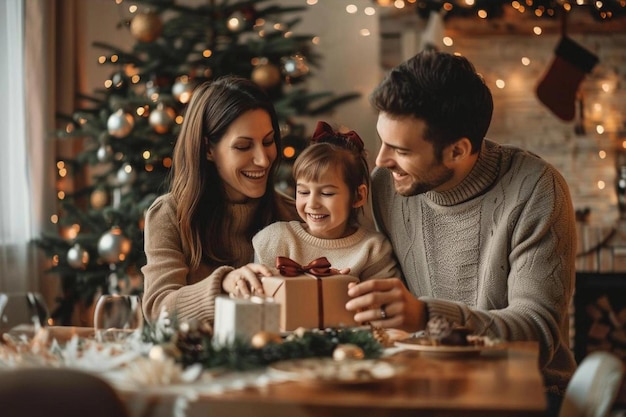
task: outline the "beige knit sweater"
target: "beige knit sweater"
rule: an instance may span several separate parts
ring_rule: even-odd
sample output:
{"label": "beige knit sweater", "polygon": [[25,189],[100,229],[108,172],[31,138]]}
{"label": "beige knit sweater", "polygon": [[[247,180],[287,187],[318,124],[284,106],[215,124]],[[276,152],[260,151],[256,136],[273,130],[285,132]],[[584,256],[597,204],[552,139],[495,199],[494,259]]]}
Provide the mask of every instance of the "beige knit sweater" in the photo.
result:
{"label": "beige knit sweater", "polygon": [[576,366],[569,346],[568,307],[574,286],[575,274],[575,219],[567,184],[557,170],[536,156],[521,150],[486,141],[471,173],[455,188],[441,193],[431,192],[406,198],[397,194],[388,169],[374,170],[372,188],[374,216],[380,229],[389,237],[410,291],[426,303],[429,315],[440,314],[479,333],[507,340],[532,340],[540,343],[540,360],[547,388],[562,392]]}
{"label": "beige knit sweater", "polygon": [[[253,261],[253,250],[251,242],[245,235],[246,230],[252,220],[258,206],[258,200],[252,200],[242,204],[230,204],[227,208],[227,228],[225,244],[236,259],[233,265],[216,267],[203,262],[197,269],[191,271],[183,253],[178,223],[176,217],[176,202],[170,193],[156,199],[146,214],[144,235],[147,264],[141,269],[144,276],[144,290],[142,305],[145,317],[152,321],[157,318],[163,308],[176,315],[178,320],[196,319],[213,321],[215,296],[222,293],[221,283],[226,274],[234,269]],[[275,214],[281,220],[290,220],[298,217],[293,200],[282,196],[279,199],[280,213]]]}
{"label": "beige knit sweater", "polygon": [[268,226],[256,234],[253,239],[253,244],[255,255],[255,260],[274,268],[276,256],[286,256],[301,264],[306,264],[319,257],[326,257],[334,268],[341,270],[350,268],[349,275],[365,280],[371,278],[378,278],[401,277],[390,243],[383,234],[361,227],[354,233],[347,237],[336,239],[324,239],[316,237],[307,232],[299,221],[277,222]]}

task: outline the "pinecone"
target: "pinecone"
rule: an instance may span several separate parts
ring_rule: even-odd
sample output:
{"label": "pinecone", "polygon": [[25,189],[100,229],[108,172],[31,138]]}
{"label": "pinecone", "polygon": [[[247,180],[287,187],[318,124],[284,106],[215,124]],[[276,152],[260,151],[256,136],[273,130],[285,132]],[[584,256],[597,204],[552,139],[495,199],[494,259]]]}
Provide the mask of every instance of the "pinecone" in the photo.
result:
{"label": "pinecone", "polygon": [[212,337],[212,328],[208,322],[199,322],[193,321],[186,323],[182,323],[179,327],[174,339],[176,346],[182,353],[185,362],[192,363],[197,362],[201,362],[203,358],[203,353],[207,350],[206,347],[210,344]]}
{"label": "pinecone", "polygon": [[447,336],[451,333],[453,325],[449,320],[444,317],[439,315],[435,315],[428,320],[426,328],[427,334],[432,338],[437,339],[441,339]]}
{"label": "pinecone", "polygon": [[384,347],[390,347],[394,345],[394,343],[390,338],[385,329],[371,325],[370,324],[373,337]]}

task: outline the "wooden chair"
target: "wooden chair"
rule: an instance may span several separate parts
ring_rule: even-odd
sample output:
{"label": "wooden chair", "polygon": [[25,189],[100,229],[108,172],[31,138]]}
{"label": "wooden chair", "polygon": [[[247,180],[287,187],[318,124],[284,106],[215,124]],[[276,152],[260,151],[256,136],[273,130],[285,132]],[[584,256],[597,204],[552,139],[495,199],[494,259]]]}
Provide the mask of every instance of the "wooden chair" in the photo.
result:
{"label": "wooden chair", "polygon": [[114,390],[107,382],[96,376],[82,371],[64,368],[22,368],[9,370],[0,370],[0,414],[4,417],[65,417],[78,416],[101,417],[128,417],[129,414],[125,406]]}
{"label": "wooden chair", "polygon": [[607,417],[611,411],[621,384],[624,371],[622,361],[613,354],[602,351],[596,351],[586,356],[580,364],[568,385],[559,415],[559,417]]}

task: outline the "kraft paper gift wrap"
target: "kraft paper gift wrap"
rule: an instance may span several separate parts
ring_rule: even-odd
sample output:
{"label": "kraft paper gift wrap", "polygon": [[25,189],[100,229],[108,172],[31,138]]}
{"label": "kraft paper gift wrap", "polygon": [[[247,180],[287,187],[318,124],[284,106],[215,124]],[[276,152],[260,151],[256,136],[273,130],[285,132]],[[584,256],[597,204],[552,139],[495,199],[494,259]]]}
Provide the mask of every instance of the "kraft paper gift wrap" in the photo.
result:
{"label": "kraft paper gift wrap", "polygon": [[[350,299],[347,293],[349,283],[360,281],[357,277],[339,274],[334,270],[330,269],[330,265],[327,260],[320,263],[328,267],[321,272],[319,267],[320,261],[326,258],[320,258],[303,267],[285,257],[279,257],[276,264],[282,276],[263,277],[262,282],[264,291],[266,295],[273,298],[275,302],[281,305],[280,316],[280,331],[291,331],[301,327],[308,328],[349,327],[357,325],[353,318],[354,313],[347,311],[344,306]],[[291,262],[288,267],[284,267],[287,261]]]}
{"label": "kraft paper gift wrap", "polygon": [[253,335],[261,331],[266,331],[274,333],[279,333],[279,323],[281,311],[281,306],[271,298],[265,297],[253,296],[249,298],[234,298],[224,295],[216,296],[215,306],[216,306],[214,329],[214,338],[218,343],[223,345],[232,343],[236,338],[249,341]]}

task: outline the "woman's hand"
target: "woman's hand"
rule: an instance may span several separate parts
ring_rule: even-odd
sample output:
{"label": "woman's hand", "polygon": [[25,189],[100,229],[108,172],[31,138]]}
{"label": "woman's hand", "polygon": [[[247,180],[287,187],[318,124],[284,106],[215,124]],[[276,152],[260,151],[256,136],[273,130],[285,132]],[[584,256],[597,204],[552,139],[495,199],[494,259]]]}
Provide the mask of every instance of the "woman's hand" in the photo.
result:
{"label": "woman's hand", "polygon": [[348,295],[353,298],[346,305],[347,310],[355,312],[354,320],[360,323],[370,323],[375,326],[382,327],[391,327],[412,332],[423,329],[426,321],[426,311],[425,304],[413,296],[400,279],[396,278],[374,279],[351,285],[348,290]]}
{"label": "woman's hand", "polygon": [[229,272],[224,278],[222,282],[222,287],[225,292],[240,297],[245,297],[256,294],[257,295],[263,295],[264,293],[260,278],[259,277],[275,275],[270,268],[262,264],[250,263],[242,267]]}

